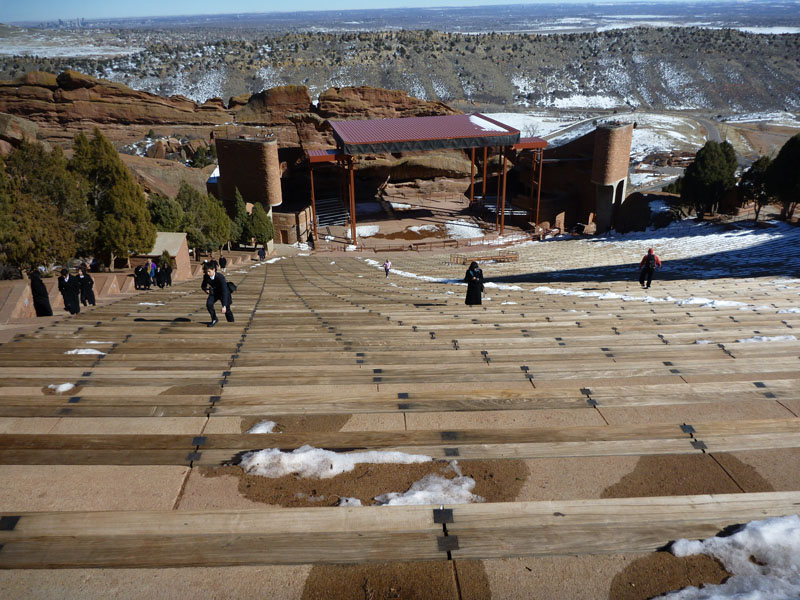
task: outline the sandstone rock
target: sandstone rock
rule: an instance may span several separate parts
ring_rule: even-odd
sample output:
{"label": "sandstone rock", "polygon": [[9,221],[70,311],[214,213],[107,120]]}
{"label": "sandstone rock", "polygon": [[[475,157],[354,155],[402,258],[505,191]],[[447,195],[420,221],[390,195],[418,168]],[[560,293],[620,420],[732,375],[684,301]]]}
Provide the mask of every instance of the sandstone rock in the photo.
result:
{"label": "sandstone rock", "polygon": [[313,105],[308,90],[305,86],[290,85],[271,88],[263,91],[250,97],[246,105],[237,111],[235,117],[237,123],[241,123],[265,125],[285,125],[290,123],[287,115],[292,113],[313,111]]}
{"label": "sandstone rock", "polygon": [[56,89],[58,86],[57,78],[55,74],[39,71],[32,71],[21,76],[17,79],[17,83],[24,85],[29,85],[39,87],[43,87],[51,89]]}
{"label": "sandstone rock", "polygon": [[203,104],[199,106],[199,110],[225,110],[225,106],[223,100],[218,97],[207,99]]}
{"label": "sandstone rock", "polygon": [[182,148],[188,158],[193,158],[199,149],[209,147],[206,141],[202,139],[192,139],[185,143]]}
{"label": "sandstone rock", "polygon": [[6,156],[11,153],[14,148],[10,143],[4,140],[0,139],[0,156]]}
{"label": "sandstone rock", "polygon": [[[164,98],[156,95],[134,90],[122,84],[111,82],[68,70],[56,77],[46,73],[32,73],[16,82],[0,82],[0,111],[26,117],[39,123],[60,124],[81,123],[84,127],[117,125],[202,124],[220,124],[230,121],[230,114],[221,106],[221,101],[208,103],[201,108],[192,101],[182,97]],[[53,76],[58,87],[53,88]]]}
{"label": "sandstone rock", "polygon": [[32,143],[36,141],[38,128],[36,124],[30,121],[12,115],[0,113],[0,139],[11,145],[16,146],[24,140]]}
{"label": "sandstone rock", "polygon": [[318,112],[325,119],[388,118],[461,114],[461,112],[452,108],[441,102],[431,102],[415,98],[402,91],[363,86],[355,87],[331,88],[320,94],[318,105]]}
{"label": "sandstone rock", "polygon": [[202,169],[191,168],[174,161],[147,158],[133,155],[121,154],[122,160],[131,171],[138,182],[148,194],[154,193],[175,198],[182,182],[184,181],[206,194],[205,182],[216,167],[211,165]]}
{"label": "sandstone rock", "polygon": [[90,88],[102,83],[105,84],[112,84],[109,81],[103,80],[72,70],[66,70],[57,76],[56,80],[59,87],[65,90],[71,90],[81,88]]}
{"label": "sandstone rock", "polygon": [[461,151],[438,151],[421,154],[403,155],[397,158],[392,155],[368,156],[360,158],[358,165],[358,171],[360,175],[372,176],[386,178],[394,182],[407,180],[430,179],[442,177],[451,178],[457,178],[470,177],[471,161]]}
{"label": "sandstone rock", "polygon": [[250,94],[243,94],[241,95],[233,96],[229,99],[228,104],[228,110],[235,110],[244,106],[247,104],[251,96]]}
{"label": "sandstone rock", "polygon": [[427,180],[421,179],[396,183],[386,183],[380,191],[380,197],[386,201],[413,204],[432,198],[440,197],[455,198],[466,198],[469,190],[470,178],[455,179],[445,178],[439,178],[435,180]]}
{"label": "sandstone rock", "polygon": [[163,159],[166,157],[166,149],[164,143],[160,140],[154,144],[149,147],[146,152],[146,155],[148,158]]}

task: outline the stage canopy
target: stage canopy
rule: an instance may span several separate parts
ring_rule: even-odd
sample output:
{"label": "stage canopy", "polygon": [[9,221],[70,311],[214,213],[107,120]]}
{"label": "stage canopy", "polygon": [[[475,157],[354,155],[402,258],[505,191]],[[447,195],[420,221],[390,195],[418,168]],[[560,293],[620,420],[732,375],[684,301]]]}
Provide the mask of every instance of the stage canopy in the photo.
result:
{"label": "stage canopy", "polygon": [[[507,146],[513,146],[520,142],[520,131],[479,113],[474,114],[363,120],[328,120],[334,131],[338,153],[346,155],[374,154],[445,149],[464,149]],[[542,147],[547,144],[541,139]]]}

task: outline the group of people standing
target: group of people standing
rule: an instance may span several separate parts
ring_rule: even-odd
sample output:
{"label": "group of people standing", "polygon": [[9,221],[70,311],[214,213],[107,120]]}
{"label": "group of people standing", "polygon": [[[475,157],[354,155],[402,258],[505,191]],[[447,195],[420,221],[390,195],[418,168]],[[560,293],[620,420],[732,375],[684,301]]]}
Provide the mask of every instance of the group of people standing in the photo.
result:
{"label": "group of people standing", "polygon": [[157,286],[161,288],[172,285],[172,266],[167,262],[162,265],[148,258],[145,263],[134,268],[134,287],[138,290],[149,290],[153,286]]}
{"label": "group of people standing", "polygon": [[[87,264],[83,263],[72,273],[66,268],[61,269],[58,281],[58,289],[62,296],[64,303],[64,308],[71,314],[79,314],[81,306],[95,306],[96,302],[94,291],[94,280],[89,273]],[[38,317],[54,315],[52,309],[47,288],[42,280],[40,272],[35,268],[29,275],[34,309]]]}

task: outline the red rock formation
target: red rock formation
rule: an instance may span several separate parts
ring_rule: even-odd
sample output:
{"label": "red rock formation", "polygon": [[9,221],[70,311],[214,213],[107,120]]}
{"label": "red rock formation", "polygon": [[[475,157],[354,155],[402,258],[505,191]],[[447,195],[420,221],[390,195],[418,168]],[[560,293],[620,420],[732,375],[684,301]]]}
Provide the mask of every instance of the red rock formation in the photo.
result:
{"label": "red rock formation", "polygon": [[402,91],[363,86],[359,87],[330,88],[319,96],[318,112],[324,119],[357,119],[394,118],[461,114],[461,112],[452,108],[441,102],[431,102],[415,98]]}
{"label": "red rock formation", "polygon": [[216,125],[230,121],[230,116],[219,101],[213,100],[200,107],[190,100],[177,96],[166,98],[145,92],[137,91],[119,83],[115,83],[68,70],[56,77],[47,73],[30,73],[13,82],[0,82],[0,111],[25,117],[36,122],[67,124],[77,122],[89,122],[100,126],[107,125],[158,125],[169,124]]}
{"label": "red rock formation", "polygon": [[309,91],[305,86],[291,85],[272,88],[250,96],[246,104],[236,111],[235,118],[237,123],[269,126],[290,124],[288,116],[294,113],[306,113],[314,110]]}
{"label": "red rock formation", "polygon": [[6,156],[13,148],[19,146],[22,141],[34,143],[37,141],[37,134],[38,128],[36,124],[25,119],[11,115],[0,113],[0,155]]}

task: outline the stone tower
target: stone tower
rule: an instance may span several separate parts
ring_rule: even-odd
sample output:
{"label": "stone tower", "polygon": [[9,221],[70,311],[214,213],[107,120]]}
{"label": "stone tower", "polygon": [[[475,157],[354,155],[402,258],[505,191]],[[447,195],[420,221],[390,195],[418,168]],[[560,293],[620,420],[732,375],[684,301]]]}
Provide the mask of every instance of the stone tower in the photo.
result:
{"label": "stone tower", "polygon": [[282,204],[281,175],[277,140],[273,137],[243,137],[236,138],[219,138],[215,140],[219,166],[219,190],[220,198],[230,215],[234,212],[235,190],[238,189],[247,205],[253,205],[260,202],[269,213],[270,207]]}
{"label": "stone tower", "polygon": [[620,206],[624,202],[626,190],[632,138],[633,124],[600,124],[595,131],[595,142],[591,180],[595,187],[595,220],[598,233],[606,231],[613,226],[615,208]]}

